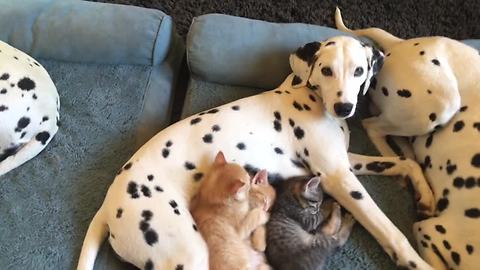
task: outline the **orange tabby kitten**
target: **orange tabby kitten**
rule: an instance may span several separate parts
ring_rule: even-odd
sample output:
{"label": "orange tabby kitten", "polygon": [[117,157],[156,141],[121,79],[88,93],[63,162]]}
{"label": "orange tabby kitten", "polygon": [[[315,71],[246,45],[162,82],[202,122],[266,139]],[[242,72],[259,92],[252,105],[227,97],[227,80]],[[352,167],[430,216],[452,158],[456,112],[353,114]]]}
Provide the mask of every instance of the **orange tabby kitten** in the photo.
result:
{"label": "orange tabby kitten", "polygon": [[[274,188],[268,183],[268,176],[266,171],[260,171],[257,178],[252,179],[251,187],[249,195],[250,203],[250,210],[258,207],[262,207],[265,211],[269,211],[274,202],[276,196],[276,192]],[[250,238],[253,249],[260,252],[264,252],[266,248],[266,227],[267,226],[263,225],[254,230]]]}
{"label": "orange tabby kitten", "polygon": [[[192,201],[191,213],[195,220],[199,229],[207,244],[209,251],[209,270],[216,270],[232,269],[247,270],[266,269],[265,265],[262,261],[262,256],[257,252],[245,241],[257,227],[265,224],[268,219],[268,214],[260,207],[250,210],[249,204],[250,178],[246,170],[237,164],[227,163],[222,152],[218,152],[210,171],[203,181],[197,194]],[[254,177],[253,182],[259,177],[260,173]]]}

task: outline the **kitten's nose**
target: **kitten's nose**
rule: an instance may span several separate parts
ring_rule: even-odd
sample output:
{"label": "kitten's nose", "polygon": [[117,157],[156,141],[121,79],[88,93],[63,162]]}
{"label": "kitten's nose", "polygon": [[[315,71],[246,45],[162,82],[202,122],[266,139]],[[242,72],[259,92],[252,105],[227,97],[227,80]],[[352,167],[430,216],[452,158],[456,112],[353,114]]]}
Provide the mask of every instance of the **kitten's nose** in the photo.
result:
{"label": "kitten's nose", "polygon": [[340,117],[344,117],[350,114],[353,108],[353,104],[348,102],[346,103],[338,102],[334,104],[334,110],[336,114]]}

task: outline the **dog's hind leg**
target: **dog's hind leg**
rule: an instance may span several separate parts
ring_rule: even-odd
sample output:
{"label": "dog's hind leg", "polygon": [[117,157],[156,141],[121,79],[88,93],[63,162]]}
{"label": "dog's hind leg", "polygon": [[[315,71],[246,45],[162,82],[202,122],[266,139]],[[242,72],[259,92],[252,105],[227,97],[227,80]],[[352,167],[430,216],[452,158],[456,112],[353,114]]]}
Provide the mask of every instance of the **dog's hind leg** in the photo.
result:
{"label": "dog's hind leg", "polygon": [[40,153],[47,145],[53,137],[58,130],[58,128],[55,124],[52,129],[48,131],[40,132],[27,143],[20,148],[16,153],[7,157],[7,158],[0,162],[0,176],[1,176],[14,169],[31,159]]}
{"label": "dog's hind leg", "polygon": [[[355,175],[346,168],[337,168],[330,172],[325,172],[321,183],[324,190],[334,198],[354,216],[356,220],[363,225],[365,229],[371,233],[372,235],[395,262],[399,266],[406,267],[415,263],[417,269],[432,269],[416,252],[410,244],[408,240],[402,233],[388,218],[375,203]],[[315,167],[312,169],[320,169]]]}
{"label": "dog's hind leg", "polygon": [[417,210],[421,215],[432,216],[435,210],[435,200],[431,189],[428,182],[425,178],[419,165],[415,161],[401,157],[387,157],[367,156],[350,153],[348,155],[351,166],[355,175],[371,175],[402,176],[408,178],[411,182],[416,194],[416,198],[418,202]]}
{"label": "dog's hind leg", "polygon": [[389,126],[387,121],[384,121],[381,116],[371,117],[363,120],[362,124],[367,133],[368,136],[376,148],[382,156],[390,157],[398,155],[387,142],[387,135],[395,133],[395,127]]}

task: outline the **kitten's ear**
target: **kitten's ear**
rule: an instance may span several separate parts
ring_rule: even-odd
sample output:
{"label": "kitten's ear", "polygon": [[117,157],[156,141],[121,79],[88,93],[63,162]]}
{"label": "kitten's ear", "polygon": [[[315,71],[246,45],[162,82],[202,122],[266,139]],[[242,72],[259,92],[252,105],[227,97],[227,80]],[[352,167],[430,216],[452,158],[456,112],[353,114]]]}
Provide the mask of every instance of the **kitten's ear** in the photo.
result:
{"label": "kitten's ear", "polygon": [[252,184],[261,185],[267,185],[268,183],[268,174],[266,170],[264,169],[256,173],[256,175],[252,178],[251,182]]}
{"label": "kitten's ear", "polygon": [[320,186],[321,178],[319,177],[314,177],[312,178],[304,184],[303,189],[303,194],[305,198],[309,198],[314,199],[318,198],[321,192],[320,189],[321,188]]}
{"label": "kitten's ear", "polygon": [[226,164],[227,163],[224,155],[222,151],[219,151],[216,156],[214,161],[214,165],[218,166],[222,166]]}
{"label": "kitten's ear", "polygon": [[235,179],[230,185],[229,190],[230,194],[234,196],[235,199],[240,200],[244,199],[246,196],[246,191],[247,187],[246,183],[245,183],[238,179]]}

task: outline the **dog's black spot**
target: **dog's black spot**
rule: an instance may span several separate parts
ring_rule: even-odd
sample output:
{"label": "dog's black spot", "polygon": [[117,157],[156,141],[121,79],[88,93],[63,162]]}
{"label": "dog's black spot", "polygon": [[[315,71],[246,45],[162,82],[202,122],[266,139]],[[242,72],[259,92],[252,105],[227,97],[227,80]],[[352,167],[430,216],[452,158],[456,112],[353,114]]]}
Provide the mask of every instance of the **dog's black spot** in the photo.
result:
{"label": "dog's black spot", "polygon": [[150,229],[144,233],[144,237],[147,244],[151,246],[157,242],[158,242],[158,235],[154,230]]}
{"label": "dog's black spot", "polygon": [[6,94],[7,93],[7,89],[3,88],[4,89],[0,90],[0,94]]}
{"label": "dog's black spot", "polygon": [[427,88],[427,93],[430,94],[432,94],[432,91],[428,89]]}
{"label": "dog's black spot", "polygon": [[418,46],[420,44],[417,42],[413,44],[415,45],[413,46]]}
{"label": "dog's black spot", "polygon": [[476,183],[474,182],[476,182],[474,177],[468,177],[465,181],[465,187],[468,189],[470,189],[474,187]]}
{"label": "dog's black spot", "polygon": [[296,126],[295,125],[295,124],[294,120],[290,119],[289,120],[289,125],[292,127]]}
{"label": "dog's black spot", "polygon": [[474,249],[474,247],[472,245],[468,244],[466,246],[466,250],[469,255],[471,255],[473,253]]}
{"label": "dog's black spot", "polygon": [[196,167],[193,163],[186,161],[184,165],[187,170],[194,170]]}
{"label": "dog's black spot", "polygon": [[275,92],[273,93],[282,94],[282,92],[277,90],[275,91],[273,91]]}
{"label": "dog's black spot", "polygon": [[386,54],[386,57],[390,57],[391,55],[390,51],[389,53]]}
{"label": "dog's black spot", "polygon": [[246,149],[246,145],[243,143],[241,142],[237,144],[236,147],[240,150],[245,150]]}
{"label": "dog's black spot", "polygon": [[216,109],[212,109],[206,112],[208,114],[214,114],[218,112],[220,110]]}
{"label": "dog's black spot", "polygon": [[27,133],[28,132],[22,132],[22,133],[20,137],[22,140],[24,138]]}
{"label": "dog's black spot", "polygon": [[[432,250],[438,258],[442,261],[445,266],[449,266],[448,265],[448,263],[440,252],[438,248],[435,244],[432,243],[431,246]],[[447,267],[447,268],[448,269],[450,267]]]}
{"label": "dog's black spot", "polygon": [[296,109],[299,111],[303,111],[303,107],[296,101],[295,102],[294,100],[293,105],[295,108]]}
{"label": "dog's black spot", "polygon": [[274,128],[277,132],[281,132],[282,128],[281,124],[278,120],[274,120],[273,125],[274,123]]}
{"label": "dog's black spot", "polygon": [[308,157],[309,156],[309,152],[307,148],[304,148],[304,155]]}
{"label": "dog's black spot", "polygon": [[235,105],[231,107],[232,109],[233,110],[237,111],[241,108],[237,105]]}
{"label": "dog's black spot", "polygon": [[147,175],[147,179],[150,181],[153,181],[154,177],[153,175]]}
{"label": "dog's black spot", "polygon": [[119,208],[117,209],[116,218],[121,218],[123,211],[123,209],[121,208]]}
{"label": "dog's black spot", "polygon": [[200,117],[196,117],[198,118],[193,118],[190,122],[191,125],[194,125],[198,123],[202,120]]}
{"label": "dog's black spot", "polygon": [[389,94],[388,89],[386,87],[382,87],[382,93],[386,96],[390,95]]}
{"label": "dog's black spot", "polygon": [[441,241],[443,242],[444,247],[448,250],[452,249],[451,248],[451,247],[450,243],[446,240]]}
{"label": "dog's black spot", "polygon": [[431,60],[432,63],[438,66],[440,66],[440,64],[439,60],[435,59]]}
{"label": "dog's black spot", "polygon": [[147,197],[151,197],[151,192],[149,188],[147,186],[143,185],[141,187],[141,191],[144,196]]}
{"label": "dog's black spot", "polygon": [[137,183],[130,181],[128,184],[127,189],[127,193],[130,194],[131,198],[134,199],[139,198],[138,187]]}
{"label": "dog's black spot", "polygon": [[292,86],[298,85],[302,83],[302,79],[299,77],[295,75],[292,80]]}
{"label": "dog's black spot", "polygon": [[145,221],[150,221],[153,216],[153,213],[149,210],[143,210],[141,214],[141,215]]}
{"label": "dog's black spot", "polygon": [[220,126],[218,125],[213,125],[212,128],[212,132],[217,132],[221,130]]}
{"label": "dog's black spot", "polygon": [[430,241],[431,239],[431,237],[429,235],[425,234],[423,236],[425,239]]}
{"label": "dog's black spot", "polygon": [[337,97],[341,97],[343,92],[342,91],[338,91],[337,93]]}
{"label": "dog's black spot", "polygon": [[192,226],[195,231],[198,231],[198,229],[196,225],[194,223]]}
{"label": "dog's black spot", "polygon": [[428,247],[428,244],[423,240],[420,241],[420,242],[423,247],[426,248]]}
{"label": "dog's black spot", "polygon": [[10,76],[8,73],[4,73],[0,76],[0,80],[8,80]]}
{"label": "dog's black spot", "polygon": [[436,231],[440,232],[438,233],[445,234],[446,232],[446,230],[443,225],[438,225],[440,224],[436,225],[435,226]]}
{"label": "dog's black spot", "polygon": [[437,205],[437,209],[441,212],[445,210],[448,206],[449,204],[449,200],[446,198],[440,198],[442,199],[438,200]]}
{"label": "dog's black spot", "polygon": [[307,111],[310,111],[311,110],[310,106],[306,105],[308,104],[303,104],[303,108]]}
{"label": "dog's black spot", "polygon": [[281,116],[280,112],[276,111],[275,110],[274,115],[275,119],[277,120],[281,120]]}
{"label": "dog's black spot", "polygon": [[457,166],[454,164],[448,164],[447,162],[446,170],[448,175],[449,175],[453,174],[457,169]]}
{"label": "dog's black spot", "polygon": [[478,153],[474,155],[471,160],[471,164],[475,167],[480,168],[480,153]]}
{"label": "dog's black spot", "polygon": [[48,116],[44,116],[43,118],[42,116],[42,122],[48,121],[49,119],[49,117]]}
{"label": "dog's black spot", "polygon": [[400,89],[402,90],[397,90],[397,94],[401,97],[408,98],[412,96],[410,95],[412,95],[410,91],[406,89]]}
{"label": "dog's black spot", "polygon": [[353,168],[356,170],[360,170],[362,168],[362,164],[358,163],[360,164],[355,164]]}
{"label": "dog's black spot", "polygon": [[473,125],[473,127],[477,129],[479,132],[480,130],[480,122],[475,122]]}
{"label": "dog's black spot", "polygon": [[304,46],[297,49],[295,53],[297,57],[306,62],[310,62],[313,57],[320,47],[322,45],[318,42],[311,42],[304,45]]}
{"label": "dog's black spot", "polygon": [[453,251],[451,253],[451,257],[453,261],[454,261],[456,265],[459,265],[461,260],[461,258],[459,254],[457,252]]}
{"label": "dog's black spot", "polygon": [[145,233],[150,227],[149,223],[144,220],[142,220],[141,222],[140,220],[139,228],[141,231]]}
{"label": "dog's black spot", "polygon": [[443,196],[448,196],[449,192],[449,189],[447,188],[446,187],[443,191]]}
{"label": "dog's black spot", "polygon": [[196,172],[193,176],[193,179],[196,181],[200,181],[202,179],[203,175],[203,173],[199,172],[197,174]]}
{"label": "dog's black spot", "polygon": [[38,98],[36,94],[34,93],[32,96],[33,99],[36,100]]}
{"label": "dog's black spot", "polygon": [[183,270],[184,269],[183,265],[179,264],[178,264],[175,269],[176,270]]}
{"label": "dog's black spot", "polygon": [[473,218],[479,218],[480,216],[480,209],[478,208],[469,208],[471,209],[466,209],[464,213],[466,217]]}
{"label": "dog's black spot", "polygon": [[162,151],[162,156],[165,158],[167,158],[170,152],[170,150],[166,148],[165,147]]}
{"label": "dog's black spot", "polygon": [[465,124],[463,121],[460,120],[456,122],[455,123],[453,127],[453,132],[457,132],[463,129],[463,128]]}
{"label": "dog's black spot", "polygon": [[420,55],[424,55],[425,53],[425,51],[420,51]]}
{"label": "dog's black spot", "polygon": [[164,190],[159,186],[155,186],[155,190],[159,192],[163,192]]}
{"label": "dog's black spot", "polygon": [[457,188],[462,188],[464,186],[465,182],[463,178],[459,177],[455,177],[453,181],[453,186]]}
{"label": "dog's black spot", "polygon": [[146,264],[145,262],[144,270],[153,270],[154,268],[153,262],[149,259],[150,260],[147,260]]}
{"label": "dog's black spot", "polygon": [[373,171],[379,173],[383,172],[383,171],[392,167],[396,164],[392,162],[380,162],[376,161],[366,164],[367,171],[368,170]]}
{"label": "dog's black spot", "polygon": [[123,168],[125,170],[129,170],[132,166],[132,162],[128,162]]}
{"label": "dog's black spot", "polygon": [[30,79],[31,78],[25,77],[24,76],[17,84],[17,85],[21,90],[25,91],[29,91],[35,88],[35,82]]}
{"label": "dog's black spot", "polygon": [[461,112],[465,112],[468,108],[468,106],[463,106],[458,110]]}
{"label": "dog's black spot", "polygon": [[[294,128],[294,134],[297,139],[300,140],[304,137],[305,133],[303,129],[297,126],[297,127]],[[480,163],[480,160],[479,161]]]}
{"label": "dog's black spot", "polygon": [[177,215],[180,215],[180,211],[178,209],[174,209],[174,213]]}
{"label": "dog's black spot", "polygon": [[303,168],[301,169],[305,168],[304,164],[300,161],[292,159],[291,160],[291,161],[295,167],[299,168]]}
{"label": "dog's black spot", "polygon": [[205,143],[212,143],[213,139],[213,136],[211,134],[207,134],[203,136],[202,139]]}
{"label": "dog's black spot", "polygon": [[311,101],[316,102],[316,98],[311,94],[309,94],[309,97]]}
{"label": "dog's black spot", "polygon": [[30,118],[24,116],[19,119],[17,123],[17,127],[15,128],[15,132],[20,132],[26,127],[30,124]]}
{"label": "dog's black spot", "polygon": [[433,137],[434,133],[432,133],[434,132],[430,133],[426,140],[425,147],[428,148],[430,147],[433,141]]}
{"label": "dog's black spot", "polygon": [[4,105],[0,105],[0,112],[2,112],[8,110],[8,107]]}
{"label": "dog's black spot", "polygon": [[172,141],[168,140],[165,145],[167,147],[171,147],[173,145]]}
{"label": "dog's black spot", "polygon": [[275,147],[274,149],[275,153],[279,154],[283,154],[283,150],[278,147]]}
{"label": "dog's black spot", "polygon": [[178,206],[178,205],[175,200],[171,200],[169,203],[172,208],[177,208]]}
{"label": "dog's black spot", "polygon": [[357,200],[363,199],[363,194],[361,192],[357,191],[351,191],[350,193],[351,197]]}
{"label": "dog's black spot", "polygon": [[432,122],[436,120],[436,114],[435,113],[431,113],[429,116],[429,118]]}
{"label": "dog's black spot", "polygon": [[410,261],[408,262],[410,267],[415,268],[417,267],[416,263],[412,261]]}
{"label": "dog's black spot", "polygon": [[42,145],[45,145],[50,137],[50,133],[46,131],[42,132],[41,132],[36,135],[35,139],[38,141],[42,143]]}

